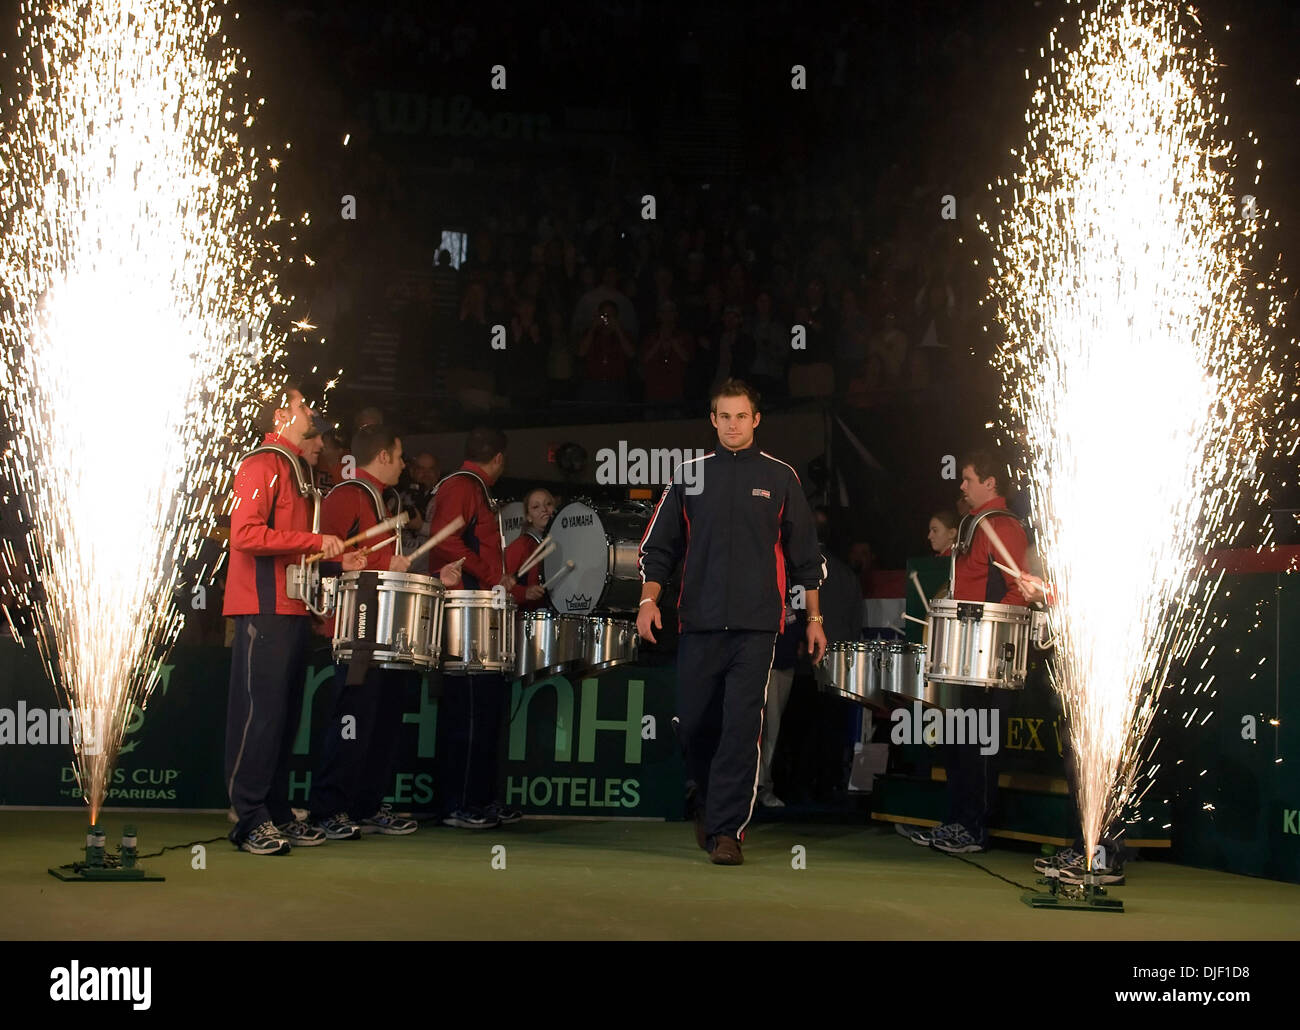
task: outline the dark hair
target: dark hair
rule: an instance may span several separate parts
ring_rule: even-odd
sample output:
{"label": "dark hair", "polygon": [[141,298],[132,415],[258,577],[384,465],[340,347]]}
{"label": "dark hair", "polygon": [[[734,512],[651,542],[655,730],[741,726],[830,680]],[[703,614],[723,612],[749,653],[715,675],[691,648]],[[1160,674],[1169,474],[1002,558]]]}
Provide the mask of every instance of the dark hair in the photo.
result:
{"label": "dark hair", "polygon": [[368,425],[373,425],[382,424],[383,420],[383,414],[378,407],[368,406],[359,410],[354,417],[354,425],[358,429],[363,428]]}
{"label": "dark hair", "polygon": [[499,453],[504,453],[507,448],[507,436],[498,429],[480,426],[473,429],[468,435],[465,448],[465,458],[480,464],[490,461]]}
{"label": "dark hair", "polygon": [[351,443],[351,451],[358,467],[363,467],[371,463],[383,451],[394,452],[398,438],[396,433],[392,427],[380,423],[368,425],[357,430],[353,435]]}
{"label": "dark hair", "polygon": [[959,470],[964,470],[967,466],[972,467],[977,478],[981,483],[985,480],[991,478],[995,480],[995,494],[1003,496],[1008,486],[1006,474],[988,451],[982,450],[976,450],[965,455],[961,460]]}
{"label": "dark hair", "polygon": [[718,399],[724,397],[738,397],[743,396],[749,399],[753,411],[756,415],[760,409],[759,405],[760,399],[758,392],[744,381],[736,378],[727,378],[713,393],[711,400],[711,411],[716,413]]}
{"label": "dark hair", "polygon": [[931,519],[940,521],[946,529],[955,530],[958,526],[959,521],[955,512],[950,509],[942,509],[931,514]]}
{"label": "dark hair", "polygon": [[303,393],[301,381],[295,378],[289,378],[281,390],[273,394],[262,404],[258,419],[258,428],[264,433],[274,433],[276,429],[276,412],[288,408],[290,395],[293,392]]}

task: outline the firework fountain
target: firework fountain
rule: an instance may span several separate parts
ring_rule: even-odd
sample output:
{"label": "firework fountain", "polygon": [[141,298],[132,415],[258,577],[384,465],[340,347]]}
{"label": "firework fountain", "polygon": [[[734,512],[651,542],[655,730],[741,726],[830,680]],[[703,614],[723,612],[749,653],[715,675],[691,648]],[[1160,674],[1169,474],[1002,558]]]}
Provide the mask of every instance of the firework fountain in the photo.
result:
{"label": "firework fountain", "polygon": [[0,330],[6,355],[0,379],[11,438],[3,462],[27,535],[27,555],[8,547],[3,560],[11,579],[29,578],[41,588],[27,597],[47,672],[76,718],[76,771],[95,824],[132,707],[145,705],[184,618],[174,598],[188,588],[199,547],[227,491],[235,444],[260,398],[269,393],[268,372],[280,350],[262,330],[277,298],[272,249],[256,241],[278,217],[272,204],[253,199],[265,159],[238,140],[257,106],[236,96],[232,83],[247,76],[242,60],[225,41],[216,4],[173,0],[58,0],[48,7],[27,2],[21,17],[23,93],[8,99],[0,148],[0,181],[6,183],[0,239]]}
{"label": "firework fountain", "polygon": [[1195,14],[1155,0],[1105,0],[1080,16],[1081,39],[1069,50],[1055,31],[1044,54],[1052,70],[1036,85],[1015,183],[999,182],[1000,218],[991,233],[998,252],[993,292],[1006,339],[997,360],[1004,377],[1005,428],[1021,437],[1028,455],[1021,483],[1030,495],[1046,576],[1056,587],[1054,617],[1059,633],[1053,683],[1062,698],[1073,744],[1086,855],[1139,798],[1154,769],[1142,776],[1147,734],[1170,671],[1204,635],[1206,611],[1219,580],[1203,553],[1240,533],[1235,499],[1259,485],[1256,469],[1278,420],[1281,390],[1264,329],[1280,316],[1269,277],[1251,269],[1261,252],[1256,225],[1268,215],[1233,185],[1233,148],[1224,140],[1212,51],[1198,53]]}

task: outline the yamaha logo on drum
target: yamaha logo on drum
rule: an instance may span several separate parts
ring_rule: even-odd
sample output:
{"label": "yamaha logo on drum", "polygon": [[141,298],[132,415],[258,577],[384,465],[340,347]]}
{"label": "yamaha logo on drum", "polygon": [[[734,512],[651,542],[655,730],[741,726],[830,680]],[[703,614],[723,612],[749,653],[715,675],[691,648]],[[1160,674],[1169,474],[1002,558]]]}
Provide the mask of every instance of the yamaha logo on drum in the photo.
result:
{"label": "yamaha logo on drum", "polygon": [[366,603],[359,604],[357,615],[357,637],[362,638],[366,637],[367,615],[368,609]]}
{"label": "yamaha logo on drum", "polygon": [[581,526],[588,526],[593,525],[594,519],[592,514],[585,515],[567,516],[561,519],[561,528],[567,528]]}

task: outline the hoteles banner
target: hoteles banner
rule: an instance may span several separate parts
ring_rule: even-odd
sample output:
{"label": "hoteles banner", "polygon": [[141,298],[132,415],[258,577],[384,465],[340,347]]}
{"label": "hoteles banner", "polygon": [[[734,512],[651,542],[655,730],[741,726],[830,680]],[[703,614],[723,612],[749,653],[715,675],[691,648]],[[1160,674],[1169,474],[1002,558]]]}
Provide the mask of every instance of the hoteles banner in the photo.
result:
{"label": "hoteles banner", "polygon": [[[511,720],[502,740],[502,780],[507,801],[530,813],[679,819],[683,816],[684,771],[672,730],[673,670],[632,665],[582,679],[550,678],[524,688],[517,682],[509,686]],[[228,805],[222,771],[230,651],[213,647],[183,647],[175,649],[146,710],[133,710],[109,790],[108,806],[224,810]],[[0,641],[0,805],[75,806],[81,803],[72,763],[71,720],[60,705],[34,651]],[[399,767],[389,799],[398,808],[420,812],[434,808],[438,704],[420,687],[411,688],[403,706]],[[297,725],[289,786],[292,803],[303,806],[309,795],[314,755],[332,703],[334,670],[322,648],[307,671],[302,705],[293,715]],[[457,690],[457,679],[446,677],[444,689]]]}

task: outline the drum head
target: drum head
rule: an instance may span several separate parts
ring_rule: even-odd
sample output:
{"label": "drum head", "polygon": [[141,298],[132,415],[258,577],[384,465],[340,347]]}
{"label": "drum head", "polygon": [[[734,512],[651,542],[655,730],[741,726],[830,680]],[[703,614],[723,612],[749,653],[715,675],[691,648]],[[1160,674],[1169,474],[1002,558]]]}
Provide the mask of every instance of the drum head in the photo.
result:
{"label": "drum head", "polygon": [[562,575],[548,590],[552,603],[558,612],[566,614],[585,614],[592,611],[599,603],[609,577],[610,543],[599,513],[586,502],[576,501],[565,505],[556,512],[547,531],[556,547],[543,561],[543,579],[548,582],[566,568],[567,562],[573,561],[574,567]]}
{"label": "drum head", "polygon": [[525,525],[525,507],[523,501],[512,501],[501,505],[499,512],[501,523],[503,548],[507,547],[517,539],[521,534]]}

